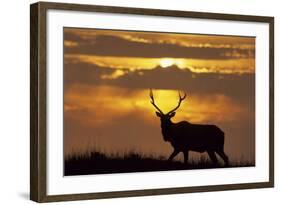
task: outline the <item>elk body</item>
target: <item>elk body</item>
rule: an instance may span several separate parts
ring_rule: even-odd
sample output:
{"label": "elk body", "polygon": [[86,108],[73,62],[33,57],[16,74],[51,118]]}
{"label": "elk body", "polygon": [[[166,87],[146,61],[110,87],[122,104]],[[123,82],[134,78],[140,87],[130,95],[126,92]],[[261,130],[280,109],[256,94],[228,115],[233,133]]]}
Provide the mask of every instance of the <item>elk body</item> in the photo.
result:
{"label": "elk body", "polygon": [[182,121],[177,123],[172,123],[171,118],[175,116],[176,112],[175,112],[180,106],[182,101],[186,98],[186,93],[182,97],[179,92],[179,101],[177,107],[165,114],[161,110],[155,103],[152,90],[150,90],[150,94],[151,104],[157,109],[156,114],[160,119],[161,123],[161,127],[162,133],[164,140],[170,142],[174,149],[173,153],[170,155],[169,160],[172,160],[178,153],[183,152],[184,156],[184,162],[187,163],[188,159],[189,151],[194,151],[202,153],[207,152],[210,158],[215,165],[218,161],[215,152],[224,160],[225,166],[229,165],[228,164],[228,156],[224,152],[224,133],[221,129],[214,125],[210,125],[192,124],[186,121]]}

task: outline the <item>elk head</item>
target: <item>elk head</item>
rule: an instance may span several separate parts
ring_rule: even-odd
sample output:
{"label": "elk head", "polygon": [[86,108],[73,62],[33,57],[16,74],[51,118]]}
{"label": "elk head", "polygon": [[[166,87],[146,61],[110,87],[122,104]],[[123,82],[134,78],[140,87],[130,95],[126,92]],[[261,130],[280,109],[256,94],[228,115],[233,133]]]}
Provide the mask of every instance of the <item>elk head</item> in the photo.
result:
{"label": "elk head", "polygon": [[179,93],[179,99],[178,104],[175,108],[168,112],[169,113],[164,114],[161,110],[155,103],[155,102],[152,90],[150,89],[150,101],[153,106],[157,109],[156,114],[156,116],[160,118],[161,122],[162,132],[164,131],[166,133],[163,133],[164,137],[164,140],[167,141],[169,136],[169,130],[168,132],[170,125],[171,127],[172,121],[171,123],[171,118],[175,116],[176,112],[175,112],[180,106],[182,101],[186,98],[186,94],[184,92],[184,96],[181,96],[180,91]]}

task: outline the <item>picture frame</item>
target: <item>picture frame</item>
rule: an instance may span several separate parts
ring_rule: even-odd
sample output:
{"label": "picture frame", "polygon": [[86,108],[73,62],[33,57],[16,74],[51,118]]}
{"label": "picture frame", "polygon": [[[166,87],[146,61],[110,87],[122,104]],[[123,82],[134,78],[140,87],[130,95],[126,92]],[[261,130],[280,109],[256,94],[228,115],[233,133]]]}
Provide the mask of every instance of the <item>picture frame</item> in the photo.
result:
{"label": "picture frame", "polygon": [[[30,199],[37,202],[45,202],[77,200],[156,195],[217,191],[274,187],[274,17],[211,13],[137,8],[117,7],[91,5],[40,2],[30,5]],[[82,191],[62,191],[58,193],[48,190],[52,187],[57,191],[65,186],[58,184],[65,178],[65,185],[71,187],[71,179],[84,181],[78,177],[65,177],[62,172],[57,175],[62,177],[55,183],[51,181],[54,166],[49,166],[54,157],[63,158],[61,152],[53,152],[56,148],[52,146],[56,142],[52,137],[57,129],[63,131],[63,127],[52,127],[50,121],[55,121],[56,116],[63,121],[62,114],[56,113],[51,115],[50,111],[53,104],[50,100],[50,96],[58,84],[59,79],[63,76],[63,71],[58,75],[49,69],[53,61],[49,58],[54,50],[52,45],[58,43],[51,33],[52,22],[57,22],[65,28],[72,24],[64,24],[64,19],[70,18],[75,27],[94,28],[87,22],[80,26],[76,17],[85,14],[84,20],[92,14],[103,15],[104,19],[99,25],[104,25],[104,29],[112,29],[106,27],[106,18],[112,16],[118,18],[133,18],[138,17],[143,18],[138,25],[132,25],[130,30],[145,31],[140,28],[148,23],[144,18],[154,18],[161,22],[168,32],[176,32],[167,26],[170,19],[180,22],[191,19],[197,24],[199,20],[207,21],[201,25],[207,25],[212,21],[226,24],[234,23],[239,29],[239,25],[245,23],[253,28],[257,28],[257,39],[262,41],[257,43],[256,52],[256,67],[261,67],[259,63],[264,62],[265,67],[260,70],[256,69],[256,81],[265,81],[266,86],[255,87],[257,97],[254,105],[266,108],[264,120],[256,113],[255,117],[256,123],[266,124],[260,131],[256,130],[256,135],[259,134],[266,143],[261,143],[257,140],[255,145],[261,147],[256,149],[256,161],[255,168],[262,170],[257,172],[260,177],[251,181],[244,181],[241,172],[241,181],[230,183],[225,183],[223,178],[216,183],[188,185],[173,183],[169,185],[146,185],[142,189],[142,183],[135,185],[130,181],[126,181],[122,176],[129,176],[131,180],[140,175],[128,174],[116,174],[114,180],[122,180],[127,185],[112,190],[108,187],[97,191],[88,191],[91,189],[80,187]],[[102,182],[108,178],[113,179],[110,175],[99,175],[92,177],[94,185],[100,178]],[[261,157],[265,162],[259,164],[260,150],[264,150],[265,157]],[[57,55],[62,60],[57,64],[63,67],[63,55]],[[62,39],[64,29],[60,29],[58,38]],[[53,12],[62,12],[63,15],[49,15]],[[141,178],[145,180],[148,174],[144,172]],[[147,31],[166,31],[160,29],[151,30],[147,27]],[[265,36],[258,36],[261,29]],[[113,22],[115,30],[119,22]],[[63,138],[56,137],[58,141],[63,142]],[[181,175],[176,170],[172,175]],[[56,95],[63,99],[61,92]],[[220,35],[220,30],[216,33],[209,34]],[[263,69],[265,74],[258,74]],[[98,22],[101,18],[94,18]],[[258,58],[264,58],[261,62]],[[259,113],[259,107],[255,109]],[[58,147],[64,143],[58,143]],[[184,170],[184,174],[189,172]]]}

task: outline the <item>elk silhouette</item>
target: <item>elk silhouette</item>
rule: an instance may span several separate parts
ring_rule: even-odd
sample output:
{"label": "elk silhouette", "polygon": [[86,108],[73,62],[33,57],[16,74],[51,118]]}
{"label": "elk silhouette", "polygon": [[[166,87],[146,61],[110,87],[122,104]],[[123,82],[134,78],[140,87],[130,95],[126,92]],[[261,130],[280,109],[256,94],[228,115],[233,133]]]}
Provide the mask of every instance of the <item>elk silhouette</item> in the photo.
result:
{"label": "elk silhouette", "polygon": [[163,113],[160,108],[156,105],[154,99],[153,92],[150,88],[150,101],[153,106],[157,109],[156,114],[160,119],[161,123],[161,127],[162,133],[164,140],[170,142],[174,149],[168,160],[171,161],[178,153],[183,152],[184,156],[184,163],[188,162],[189,151],[194,151],[202,153],[206,151],[214,164],[219,163],[215,154],[216,153],[223,159],[225,166],[228,166],[228,157],[224,151],[224,133],[221,129],[214,125],[193,124],[186,121],[182,121],[177,123],[174,123],[170,120],[175,116],[176,112],[175,111],[180,107],[181,103],[186,97],[186,92],[182,97],[179,91],[179,98],[178,105],[173,109],[166,114]]}

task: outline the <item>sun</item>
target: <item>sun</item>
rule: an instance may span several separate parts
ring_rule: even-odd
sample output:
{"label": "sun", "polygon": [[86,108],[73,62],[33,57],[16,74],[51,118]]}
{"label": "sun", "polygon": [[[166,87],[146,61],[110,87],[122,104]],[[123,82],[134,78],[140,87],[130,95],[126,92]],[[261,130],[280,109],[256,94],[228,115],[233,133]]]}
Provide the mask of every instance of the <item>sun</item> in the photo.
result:
{"label": "sun", "polygon": [[174,59],[170,58],[164,58],[160,59],[160,62],[159,63],[161,67],[165,68],[174,65],[172,64],[176,64],[175,63]]}

